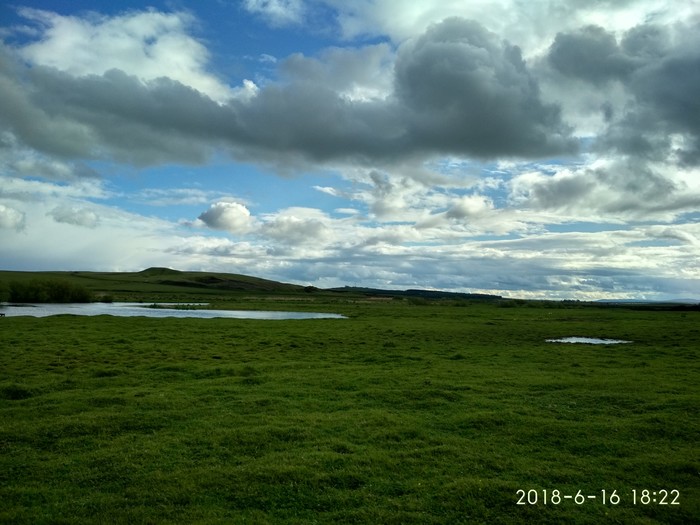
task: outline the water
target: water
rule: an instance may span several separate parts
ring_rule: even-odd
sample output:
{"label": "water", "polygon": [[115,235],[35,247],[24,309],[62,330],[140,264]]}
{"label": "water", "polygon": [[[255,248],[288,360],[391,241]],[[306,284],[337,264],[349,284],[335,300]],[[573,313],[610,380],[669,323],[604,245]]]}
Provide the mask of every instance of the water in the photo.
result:
{"label": "water", "polygon": [[22,316],[43,317],[55,315],[66,314],[86,316],[107,315],[126,317],[140,316],[162,318],[168,317],[187,318],[228,318],[270,320],[346,318],[340,314],[326,313],[279,311],[234,310],[195,309],[190,307],[203,305],[197,304],[179,305],[178,309],[174,303],[158,303],[157,308],[151,308],[152,304],[138,303],[116,303],[78,303],[56,304],[32,304],[22,305],[0,304],[0,313],[4,313],[7,317]]}
{"label": "water", "polygon": [[547,339],[546,342],[563,343],[579,343],[588,344],[603,345],[618,344],[631,343],[632,341],[621,340],[611,339],[606,339],[583,337],[564,337],[566,338],[552,339]]}

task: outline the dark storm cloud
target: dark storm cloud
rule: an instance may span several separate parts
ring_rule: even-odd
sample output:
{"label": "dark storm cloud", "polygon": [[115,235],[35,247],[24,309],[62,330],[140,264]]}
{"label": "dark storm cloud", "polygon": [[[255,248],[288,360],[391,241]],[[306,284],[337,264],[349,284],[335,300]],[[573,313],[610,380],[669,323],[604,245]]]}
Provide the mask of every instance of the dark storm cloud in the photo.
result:
{"label": "dark storm cloud", "polygon": [[[623,121],[622,125],[633,137],[637,136],[669,151],[675,147],[669,140],[669,135],[674,133],[686,135],[686,144],[677,147],[677,153],[682,163],[697,165],[700,161],[700,82],[700,47],[670,56],[639,71],[630,86],[640,104],[627,121]],[[659,133],[655,136],[643,130],[655,130]]]}
{"label": "dark storm cloud", "polygon": [[[611,108],[607,106],[605,114],[610,126],[597,142],[598,148],[652,161],[662,161],[674,157],[682,164],[697,165],[700,160],[700,87],[700,25],[696,23],[671,28],[650,24],[640,25],[626,32],[618,42],[614,35],[599,27],[589,26],[568,34],[558,34],[548,53],[549,63],[558,73],[602,88],[605,83],[619,81],[631,98],[618,120],[614,120]],[[674,134],[683,139],[674,144]]]}
{"label": "dark storm cloud", "polygon": [[[399,49],[393,72],[388,48],[383,45],[356,50],[332,50],[313,60],[296,55],[281,64],[282,79],[257,89],[253,95],[233,99],[223,105],[174,80],[163,78],[144,81],[114,68],[101,75],[74,76],[46,66],[25,67],[4,54],[0,66],[0,86],[3,90],[0,126],[32,149],[66,158],[102,158],[144,165],[171,162],[203,163],[215,150],[227,149],[239,159],[280,165],[334,161],[384,162],[412,156],[423,157],[449,153],[488,158],[500,157],[538,157],[574,151],[574,146],[555,106],[541,102],[537,81],[528,70],[518,48],[502,41],[473,21],[449,19],[428,29],[422,36]],[[377,66],[383,68],[386,78],[374,78]],[[382,97],[371,90],[384,87]],[[352,70],[352,76],[337,73]]]}
{"label": "dark storm cloud", "polygon": [[518,47],[504,42],[475,22],[453,17],[429,28],[426,33],[400,50],[396,65],[396,93],[407,115],[407,127],[413,147],[433,149],[438,152],[465,154],[480,157],[513,156],[528,157],[550,155],[573,151],[573,144],[567,139],[568,131],[562,123],[557,106],[543,104],[537,82],[527,69]]}
{"label": "dark storm cloud", "polygon": [[350,159],[384,159],[396,155],[403,139],[400,119],[389,103],[377,102],[355,102],[342,97],[326,86],[302,82],[286,85],[272,85],[262,89],[251,101],[235,101],[231,104],[237,123],[231,146],[240,158],[262,161],[266,159],[283,163],[289,160],[317,162]]}
{"label": "dark storm cloud", "polygon": [[379,63],[385,48],[364,49],[355,55],[338,51],[327,55],[325,64],[296,55],[283,63],[283,69],[292,76],[288,84],[265,86],[253,100],[233,103],[240,127],[241,139],[247,146],[300,155],[315,161],[342,159],[385,161],[407,156],[453,153],[485,158],[505,157],[536,157],[571,152],[575,149],[556,107],[542,103],[536,79],[529,73],[518,48],[503,42],[475,22],[453,18],[431,27],[424,35],[400,48],[395,64],[394,93],[386,98],[359,100],[339,96],[338,89],[347,89],[351,79],[333,72],[352,69],[354,78],[370,83],[365,63]]}
{"label": "dark storm cloud", "polygon": [[550,48],[548,58],[551,64],[556,70],[565,75],[581,79],[596,84],[601,84],[613,79],[622,79],[629,75],[635,68],[635,60],[623,53],[618,45],[615,35],[598,26],[587,26],[573,33],[565,34],[559,32]]}

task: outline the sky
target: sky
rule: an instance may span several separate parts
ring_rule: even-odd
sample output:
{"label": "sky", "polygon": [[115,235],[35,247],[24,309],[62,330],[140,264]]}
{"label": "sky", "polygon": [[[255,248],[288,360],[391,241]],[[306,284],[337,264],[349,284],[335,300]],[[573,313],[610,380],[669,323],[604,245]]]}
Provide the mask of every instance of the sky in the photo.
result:
{"label": "sky", "polygon": [[700,0],[239,0],[96,1],[18,0],[0,6],[0,270],[138,271],[152,266],[243,274],[317,287],[352,286],[435,289],[536,299],[700,299]]}

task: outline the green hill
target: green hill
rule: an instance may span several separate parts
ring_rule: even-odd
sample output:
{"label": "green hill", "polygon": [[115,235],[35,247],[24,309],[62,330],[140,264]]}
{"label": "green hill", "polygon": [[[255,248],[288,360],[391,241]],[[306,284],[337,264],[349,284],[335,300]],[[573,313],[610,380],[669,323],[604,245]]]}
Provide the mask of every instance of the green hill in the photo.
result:
{"label": "green hill", "polygon": [[0,271],[0,300],[7,300],[10,283],[29,284],[40,281],[55,281],[86,289],[98,300],[106,298],[114,300],[146,300],[169,301],[198,300],[209,301],[219,297],[235,295],[279,297],[284,296],[300,296],[333,297],[347,299],[351,297],[422,300],[438,300],[442,299],[480,301],[502,299],[498,296],[428,290],[387,290],[357,287],[323,289],[286,283],[239,274],[208,272],[184,271],[161,267],[152,267],[138,272],[45,271],[41,272]]}
{"label": "green hill", "polygon": [[229,294],[239,292],[258,294],[293,294],[304,293],[305,288],[301,286],[237,274],[181,271],[165,268],[154,267],[138,272],[106,272],[72,271],[68,272],[54,271],[34,272],[0,271],[0,298],[11,282],[27,283],[39,280],[61,280],[88,289],[98,297],[110,295],[118,299],[127,299],[145,295],[152,297],[162,297],[185,294],[203,295],[207,296]]}

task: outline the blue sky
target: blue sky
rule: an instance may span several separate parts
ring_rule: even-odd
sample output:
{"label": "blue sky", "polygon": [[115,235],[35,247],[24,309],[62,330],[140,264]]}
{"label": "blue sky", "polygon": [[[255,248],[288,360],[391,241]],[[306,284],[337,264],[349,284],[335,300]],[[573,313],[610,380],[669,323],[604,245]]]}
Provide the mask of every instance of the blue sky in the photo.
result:
{"label": "blue sky", "polygon": [[535,1],[259,0],[74,2],[21,1],[0,7],[0,269],[133,271],[152,266],[239,273],[322,287],[353,285],[389,288],[443,289],[530,298],[611,299],[700,297],[700,3],[633,0],[622,2]]}

